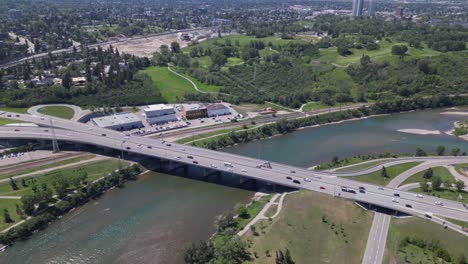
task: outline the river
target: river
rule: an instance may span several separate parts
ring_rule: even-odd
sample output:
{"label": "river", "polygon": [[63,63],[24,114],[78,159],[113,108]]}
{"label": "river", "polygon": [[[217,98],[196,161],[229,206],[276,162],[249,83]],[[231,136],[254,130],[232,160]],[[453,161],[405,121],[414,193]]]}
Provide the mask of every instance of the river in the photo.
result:
{"label": "river", "polygon": [[[125,188],[111,190],[100,198],[70,213],[27,241],[17,243],[0,255],[0,262],[12,264],[35,263],[183,263],[182,248],[192,241],[208,239],[215,229],[213,222],[216,216],[233,208],[235,204],[248,201],[254,193],[245,190],[158,173],[151,172],[141,177],[135,182],[128,183]],[[468,142],[445,134],[425,136],[398,132],[395,130],[413,128],[446,131],[451,129],[454,121],[460,120],[461,116],[440,115],[441,110],[434,110],[377,117],[316,128],[308,128],[283,136],[232,147],[224,150],[230,152],[301,166],[309,166],[325,161],[329,161],[333,156],[348,157],[359,154],[390,152],[401,153],[413,153],[417,147],[433,152],[438,145],[445,145],[448,150],[456,146],[468,152]]]}

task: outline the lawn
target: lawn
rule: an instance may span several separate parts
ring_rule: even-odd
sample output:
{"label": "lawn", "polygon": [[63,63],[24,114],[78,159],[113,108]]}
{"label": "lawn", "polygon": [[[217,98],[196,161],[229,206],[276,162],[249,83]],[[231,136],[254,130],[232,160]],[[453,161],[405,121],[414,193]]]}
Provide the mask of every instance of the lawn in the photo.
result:
{"label": "lawn", "polygon": [[422,162],[410,162],[408,163],[407,163],[386,167],[386,170],[389,177],[385,180],[381,175],[381,170],[376,171],[371,173],[348,178],[358,181],[381,185],[385,185],[394,178],[403,172],[412,168],[416,166]]}
{"label": "lawn", "polygon": [[0,107],[0,111],[3,111],[15,113],[26,114],[28,109],[29,108],[22,108],[6,107]]}
{"label": "lawn", "polygon": [[74,114],[75,114],[74,110],[68,107],[64,106],[48,106],[40,108],[38,110],[39,113],[46,115],[57,117],[65,119],[69,119],[73,118]]}
{"label": "lawn", "polygon": [[460,174],[464,175],[466,173],[463,171],[468,171],[468,165],[467,163],[463,163],[461,164],[457,164],[455,167],[455,168]]}
{"label": "lawn", "polygon": [[249,231],[244,238],[251,244],[250,250],[255,257],[254,263],[274,263],[275,251],[289,249],[295,263],[361,263],[365,249],[370,228],[373,214],[358,207],[350,201],[334,198],[327,195],[305,191],[287,194],[284,203],[283,208],[279,216],[271,221],[265,220],[256,224],[256,231],[260,234],[256,237]]}
{"label": "lawn", "polygon": [[[206,92],[219,92],[221,88],[221,86],[211,85],[205,84],[190,76],[186,74],[182,74],[182,73],[180,74],[186,77],[195,83],[199,90]],[[172,69],[176,71],[176,69],[174,68]]]}
{"label": "lawn", "polygon": [[11,119],[4,118],[0,118],[0,125],[3,125],[17,123],[24,123],[24,121]]}
{"label": "lawn", "polygon": [[320,53],[321,55],[321,60],[331,63],[335,63],[342,66],[346,66],[350,63],[354,64],[359,63],[360,59],[363,55],[367,55],[371,57],[371,60],[376,61],[382,61],[388,59],[393,59],[398,57],[391,55],[391,50],[394,45],[407,45],[409,48],[407,57],[416,57],[433,56],[440,55],[440,52],[438,52],[429,48],[425,45],[420,49],[409,47],[408,43],[402,42],[388,42],[386,39],[379,44],[380,48],[376,50],[370,51],[363,49],[351,49],[352,55],[344,56],[339,56],[335,48],[322,49]]}
{"label": "lawn", "polygon": [[[441,177],[443,182],[448,179],[455,181],[455,180],[452,174],[444,167],[434,167],[433,170],[433,176],[439,176]],[[405,180],[401,185],[403,185],[411,183],[417,183],[426,181],[427,180],[423,178],[423,173],[424,175],[425,171],[421,171],[410,177]]]}
{"label": "lawn", "polygon": [[[5,229],[14,224],[20,220],[20,218],[16,212],[16,204],[20,205],[18,206],[22,206],[21,200],[11,199],[0,199],[0,215],[1,213],[0,222],[0,231]],[[10,215],[10,216],[14,222],[12,223],[5,223],[4,218],[4,209],[7,209]]]}
{"label": "lawn", "polygon": [[217,135],[226,134],[231,132],[234,131],[234,132],[242,130],[248,129],[253,126],[247,126],[247,128],[241,127],[233,129],[228,129],[218,130],[201,134],[180,139],[175,142],[180,143],[182,144],[196,140],[205,138]]}
{"label": "lawn", "polygon": [[181,77],[174,74],[167,69],[167,67],[153,66],[154,67],[149,67],[139,72],[147,74],[151,77],[154,85],[160,90],[162,97],[170,103],[175,103],[179,97],[181,100],[186,93],[194,93],[195,91],[191,83]]}
{"label": "lawn", "polygon": [[[429,241],[438,240],[441,246],[447,250],[453,258],[458,258],[463,254],[467,255],[468,241],[468,237],[458,233],[449,229],[444,229],[442,225],[439,225],[423,219],[412,217],[413,218],[398,219],[392,218],[389,229],[387,240],[385,255],[383,263],[440,263],[432,259],[432,253],[412,245],[404,247],[404,251],[399,251],[399,246],[401,242],[406,236],[419,238]],[[456,260],[452,263],[458,263]]]}
{"label": "lawn", "polygon": [[124,167],[128,165],[128,162],[113,159],[100,161],[92,162],[85,164],[62,169],[55,170],[44,174],[33,176],[26,178],[26,182],[27,186],[23,187],[20,180],[17,180],[18,190],[14,191],[11,188],[8,181],[4,183],[0,184],[0,194],[3,195],[21,196],[32,192],[31,178],[34,177],[36,182],[35,182],[37,186],[41,186],[44,183],[48,185],[52,190],[52,182],[54,177],[62,177],[68,175],[75,174],[79,173],[80,168],[81,169],[86,171],[88,175],[88,180],[92,181],[102,177],[120,168],[121,162],[124,162]]}
{"label": "lawn", "polygon": [[56,167],[74,163],[90,159],[95,157],[95,155],[93,154],[83,156],[69,159],[67,159],[49,164],[32,168],[27,169],[19,170],[13,173],[4,174],[0,174],[0,179],[2,179],[12,177],[19,175],[30,173],[37,171],[43,170]]}
{"label": "lawn", "polygon": [[387,159],[383,160],[377,160],[364,163],[361,163],[344,168],[341,168],[335,170],[338,172],[350,172],[362,170],[374,167],[375,166],[380,165],[388,161]]}

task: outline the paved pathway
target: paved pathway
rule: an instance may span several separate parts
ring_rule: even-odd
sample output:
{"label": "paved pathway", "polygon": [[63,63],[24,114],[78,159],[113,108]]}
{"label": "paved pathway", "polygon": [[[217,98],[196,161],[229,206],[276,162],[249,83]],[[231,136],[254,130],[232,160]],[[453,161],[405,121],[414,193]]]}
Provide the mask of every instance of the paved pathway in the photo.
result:
{"label": "paved pathway", "polygon": [[[237,235],[239,236],[243,236],[245,234],[249,231],[251,226],[255,225],[259,220],[263,220],[268,219],[271,217],[266,217],[265,214],[272,205],[277,205],[277,209],[276,213],[270,218],[274,218],[278,216],[282,208],[283,202],[285,197],[287,193],[282,193],[284,194],[275,194],[270,200],[256,216],[240,231],[239,231]],[[279,197],[280,197],[279,202],[275,202],[278,198]]]}

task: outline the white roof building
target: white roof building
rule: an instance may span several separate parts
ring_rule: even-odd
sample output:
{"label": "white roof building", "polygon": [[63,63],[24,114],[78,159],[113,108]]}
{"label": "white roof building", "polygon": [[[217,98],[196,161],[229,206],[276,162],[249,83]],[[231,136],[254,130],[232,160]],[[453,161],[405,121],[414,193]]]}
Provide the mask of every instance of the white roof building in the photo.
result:
{"label": "white roof building", "polygon": [[155,104],[153,105],[149,105],[144,108],[144,112],[146,117],[162,116],[163,115],[175,114],[174,106],[170,105],[162,104]]}
{"label": "white roof building", "polygon": [[98,117],[91,120],[95,125],[102,128],[106,128],[116,130],[126,130],[138,128],[143,127],[143,123],[135,114],[129,113],[119,113],[121,114],[116,114],[109,116]]}

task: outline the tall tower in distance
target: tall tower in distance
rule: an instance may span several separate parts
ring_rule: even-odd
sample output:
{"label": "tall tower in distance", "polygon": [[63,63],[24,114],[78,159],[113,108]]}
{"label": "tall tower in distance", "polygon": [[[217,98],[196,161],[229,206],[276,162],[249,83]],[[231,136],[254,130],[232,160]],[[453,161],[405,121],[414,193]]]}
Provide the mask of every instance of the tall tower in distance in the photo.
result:
{"label": "tall tower in distance", "polygon": [[364,0],[353,0],[353,6],[352,15],[355,16],[362,16],[363,12],[363,8]]}
{"label": "tall tower in distance", "polygon": [[375,14],[374,0],[369,0],[368,5],[368,15],[370,16],[374,16]]}

